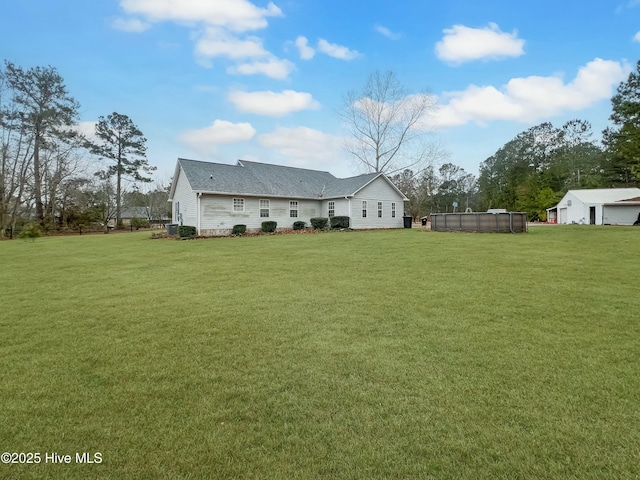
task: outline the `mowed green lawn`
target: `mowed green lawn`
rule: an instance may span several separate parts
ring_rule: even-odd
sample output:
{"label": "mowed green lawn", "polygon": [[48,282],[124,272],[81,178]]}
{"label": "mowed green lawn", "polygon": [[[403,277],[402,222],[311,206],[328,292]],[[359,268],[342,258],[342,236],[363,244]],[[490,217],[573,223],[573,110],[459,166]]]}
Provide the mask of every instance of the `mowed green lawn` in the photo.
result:
{"label": "mowed green lawn", "polygon": [[[525,478],[628,479],[640,477],[640,228],[579,226],[533,227],[528,234],[466,234],[423,232],[418,229],[177,241],[149,239],[148,232],[0,242],[0,452],[39,452],[40,464],[0,464],[0,478],[281,479],[467,479]],[[101,453],[100,464],[76,464],[75,452]],[[45,458],[53,453],[72,456],[72,464],[53,464]]]}

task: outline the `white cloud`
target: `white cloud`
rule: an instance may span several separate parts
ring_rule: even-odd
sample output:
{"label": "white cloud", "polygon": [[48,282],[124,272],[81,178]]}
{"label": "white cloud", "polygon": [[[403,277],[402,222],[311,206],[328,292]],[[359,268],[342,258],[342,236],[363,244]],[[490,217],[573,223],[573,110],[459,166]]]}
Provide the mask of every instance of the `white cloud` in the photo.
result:
{"label": "white cloud", "polygon": [[435,51],[438,58],[451,63],[461,63],[481,59],[494,59],[506,57],[518,57],[524,54],[524,40],[517,38],[517,31],[510,34],[501,31],[496,23],[490,23],[486,28],[473,28],[455,24],[452,28],[443,30],[445,34],[442,40],[436,43]]}
{"label": "white cloud", "polygon": [[471,122],[483,123],[493,120],[503,120],[527,122],[536,121],[566,112],[577,111],[587,108],[598,101],[610,98],[616,86],[625,79],[631,69],[628,65],[596,58],[579,69],[575,78],[567,84],[559,77],[532,76],[524,78],[515,78],[499,89],[493,86],[469,86],[466,90],[446,93],[441,97],[441,104],[446,101],[437,111],[434,116],[435,123],[441,127],[462,125]]}
{"label": "white cloud", "polygon": [[258,74],[263,74],[270,78],[279,79],[286,79],[293,70],[295,70],[295,65],[291,62],[285,59],[280,59],[273,57],[265,61],[259,61],[240,64],[227,68],[227,72],[233,74],[249,75]]}
{"label": "white cloud", "polygon": [[350,50],[349,48],[335,44],[329,42],[324,39],[320,39],[318,42],[318,50],[327,55],[336,58],[344,60],[351,60],[360,56],[360,53],[355,50]]}
{"label": "white cloud", "polygon": [[315,51],[312,47],[308,46],[308,42],[307,38],[303,36],[299,36],[295,41],[295,45],[298,49],[301,59],[305,60],[309,60],[315,56]]}
{"label": "white cloud", "polygon": [[325,170],[330,170],[340,165],[342,161],[342,151],[343,137],[327,134],[320,131],[305,127],[289,128],[280,127],[273,132],[259,135],[258,140],[262,146],[277,150],[280,154],[288,159],[287,164],[298,167]]}
{"label": "white cloud", "polygon": [[311,94],[303,92],[298,92],[291,90],[286,90],[279,93],[271,91],[245,92],[241,91],[231,91],[227,97],[235,106],[239,111],[271,116],[283,116],[292,112],[319,108],[320,104],[314,100]]}
{"label": "white cloud", "polygon": [[246,0],[216,0],[212,1],[192,0],[121,0],[120,5],[127,13],[146,17],[151,22],[171,21],[188,24],[201,23],[212,26],[220,26],[233,31],[240,32],[260,29],[267,26],[267,17],[282,16],[282,11],[274,4],[270,2],[266,8],[260,8]]}
{"label": "white cloud", "polygon": [[640,42],[640,31],[639,31],[634,35],[633,40],[633,41],[638,42]]}
{"label": "white cloud", "polygon": [[[269,17],[283,16],[282,11],[275,4],[270,2],[265,9],[258,7],[248,0],[120,0],[121,7],[127,13],[144,19],[145,23],[139,20],[129,19],[119,20],[119,28],[140,29],[152,23],[165,22],[175,22],[186,26],[191,29],[191,36],[195,43],[194,54],[198,63],[207,68],[212,67],[211,58],[223,57],[242,63],[228,68],[228,72],[243,74],[263,74],[272,78],[285,79],[294,68],[291,62],[275,58],[263,45],[262,39],[255,36],[242,36],[247,32],[267,27]],[[268,61],[256,61],[267,57]]]}
{"label": "white cloud", "polygon": [[620,4],[616,7],[615,12],[617,14],[623,14],[626,9],[632,9],[638,6],[640,6],[640,0],[628,0],[626,3]]}
{"label": "white cloud", "polygon": [[231,35],[225,30],[218,28],[207,28],[205,32],[196,43],[195,49],[196,55],[202,58],[210,58],[219,56],[223,56],[234,59],[263,57],[270,54],[263,48],[262,41],[258,38],[251,36],[243,40]]}
{"label": "white cloud", "polygon": [[374,25],[374,30],[384,36],[390,39],[395,40],[399,39],[401,36],[400,34],[392,32],[390,29],[381,25]]}
{"label": "white cloud", "polygon": [[222,120],[215,120],[212,125],[204,128],[187,131],[180,135],[179,140],[188,145],[196,151],[207,152],[215,151],[219,145],[241,142],[250,140],[255,134],[255,129],[248,123],[234,123]]}
{"label": "white cloud", "polygon": [[85,121],[79,122],[75,125],[75,130],[89,140],[93,142],[97,142],[98,138],[95,134],[95,130],[97,122],[95,121]]}
{"label": "white cloud", "polygon": [[138,33],[142,32],[148,29],[151,25],[140,20],[136,18],[115,18],[111,24],[113,28],[124,31]]}

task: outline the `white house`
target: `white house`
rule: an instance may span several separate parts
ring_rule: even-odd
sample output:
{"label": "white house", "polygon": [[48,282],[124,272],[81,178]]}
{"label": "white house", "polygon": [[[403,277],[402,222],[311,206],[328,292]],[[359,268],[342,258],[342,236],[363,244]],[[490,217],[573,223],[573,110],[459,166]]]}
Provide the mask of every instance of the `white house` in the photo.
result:
{"label": "white house", "polygon": [[631,225],[637,220],[640,213],[640,188],[612,188],[605,189],[569,190],[555,207],[547,209],[549,221],[555,221],[559,224],[575,224],[616,225]]}
{"label": "white house", "polygon": [[294,221],[305,221],[308,225],[312,217],[349,216],[352,229],[381,228],[403,228],[404,203],[407,199],[383,173],[374,173],[341,179],[327,172],[238,160],[235,165],[178,159],[169,196],[172,205],[172,223],[195,226],[199,235],[213,236],[229,234],[235,224],[244,224],[249,229],[260,229],[263,221],[276,221],[278,228],[292,228]]}

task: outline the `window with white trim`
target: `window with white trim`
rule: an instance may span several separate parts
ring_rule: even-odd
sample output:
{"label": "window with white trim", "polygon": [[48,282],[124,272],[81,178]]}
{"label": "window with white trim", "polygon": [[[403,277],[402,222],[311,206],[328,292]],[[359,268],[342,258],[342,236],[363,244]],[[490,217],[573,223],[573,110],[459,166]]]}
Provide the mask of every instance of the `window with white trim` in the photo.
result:
{"label": "window with white trim", "polygon": [[391,217],[394,218],[396,217],[396,204],[397,203],[393,202],[391,204]]}
{"label": "window with white trim", "polygon": [[297,218],[298,216],[298,201],[289,201],[290,218]]}
{"label": "window with white trim", "polygon": [[362,217],[365,218],[367,217],[367,202],[368,201],[364,200],[362,202]]}
{"label": "window with white trim", "polygon": [[261,199],[260,202],[260,217],[263,218],[267,218],[269,217],[270,209],[270,200],[266,199]]}
{"label": "window with white trim", "polygon": [[328,217],[332,217],[335,216],[335,201],[329,201],[328,204]]}
{"label": "window with white trim", "polygon": [[378,218],[382,218],[383,216],[383,203],[381,202],[377,202],[377,206]]}
{"label": "window with white trim", "polygon": [[233,212],[244,212],[245,210],[245,203],[243,198],[233,198]]}

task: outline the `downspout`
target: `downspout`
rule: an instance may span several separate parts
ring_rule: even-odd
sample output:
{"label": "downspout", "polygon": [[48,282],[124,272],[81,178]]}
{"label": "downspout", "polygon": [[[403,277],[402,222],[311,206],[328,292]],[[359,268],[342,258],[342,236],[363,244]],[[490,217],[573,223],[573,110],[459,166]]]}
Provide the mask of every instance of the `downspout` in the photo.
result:
{"label": "downspout", "polygon": [[349,228],[351,228],[352,221],[351,220],[352,216],[351,207],[351,198],[347,196],[344,198],[348,200],[348,204],[349,222]]}
{"label": "downspout", "polygon": [[200,235],[200,227],[201,223],[200,219],[201,215],[200,210],[200,201],[202,193],[200,191],[197,195],[197,214],[196,221],[197,225],[196,226],[197,230],[197,234]]}

